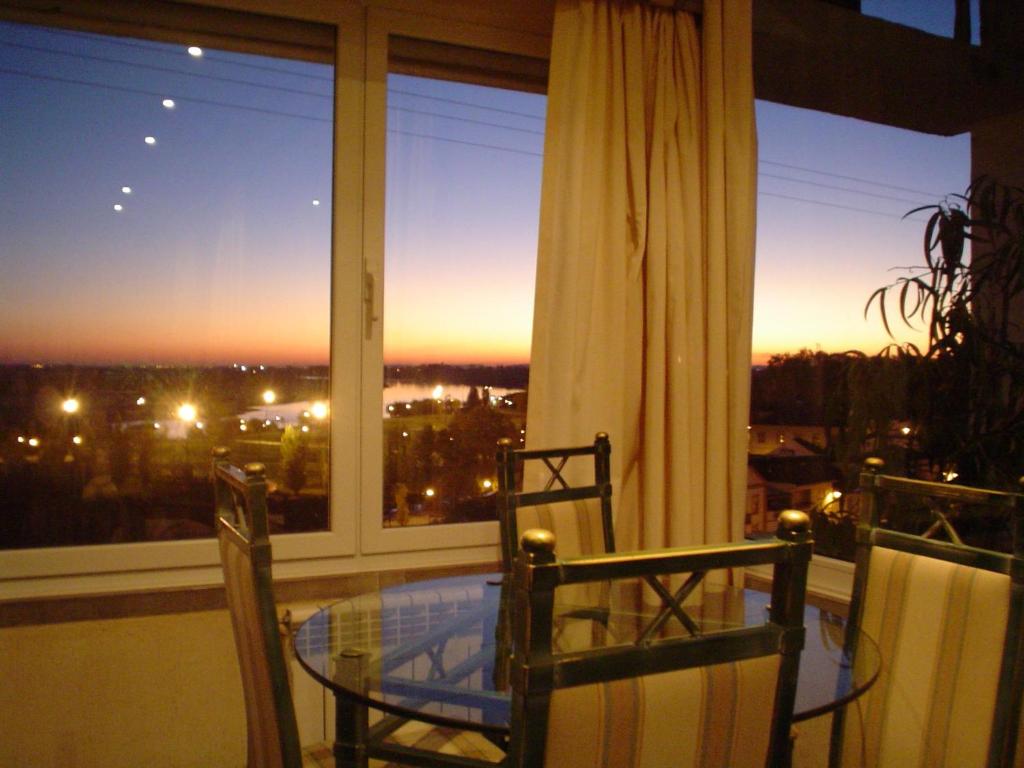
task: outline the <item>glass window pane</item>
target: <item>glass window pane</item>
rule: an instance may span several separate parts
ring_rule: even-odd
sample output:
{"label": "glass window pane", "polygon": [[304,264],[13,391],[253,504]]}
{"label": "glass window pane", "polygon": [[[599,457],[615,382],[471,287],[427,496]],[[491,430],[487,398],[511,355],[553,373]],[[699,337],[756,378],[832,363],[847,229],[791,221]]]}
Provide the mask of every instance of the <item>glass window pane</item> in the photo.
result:
{"label": "glass window pane", "polygon": [[970,178],[969,136],[936,136],[765,102],[758,102],[759,180],[748,487],[747,535],[773,532],[779,511],[793,507],[812,513],[817,554],[850,558],[859,506],[856,487],[863,457],[878,454],[900,458],[897,473],[927,475],[913,417],[931,394],[901,377],[895,344],[927,349],[927,336],[920,321],[909,326],[899,319],[898,301],[888,303],[889,336],[876,303],[864,311],[874,291],[925,265],[922,244],[929,211],[910,211],[939,203],[956,206]]}
{"label": "glass window pane", "polygon": [[501,436],[525,440],[526,391],[532,319],[545,97],[502,89],[393,74],[388,79],[388,114],[384,337],[385,387],[383,395],[384,437],[383,524],[412,525],[496,519],[493,500],[495,446]]}
{"label": "glass window pane", "polygon": [[0,24],[0,168],[5,182],[0,204],[0,243],[5,271],[0,290],[0,546],[10,548],[203,537],[213,535],[209,456],[213,445],[227,444],[235,462],[264,461],[271,484],[272,531],[294,531],[327,528],[327,413],[313,407],[328,397],[333,66],[133,39],[5,23]]}

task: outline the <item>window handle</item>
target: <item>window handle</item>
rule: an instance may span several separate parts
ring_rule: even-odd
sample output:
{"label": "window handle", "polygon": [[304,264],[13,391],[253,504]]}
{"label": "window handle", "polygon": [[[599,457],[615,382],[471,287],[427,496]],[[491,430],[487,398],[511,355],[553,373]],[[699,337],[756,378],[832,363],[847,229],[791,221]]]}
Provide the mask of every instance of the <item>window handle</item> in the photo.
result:
{"label": "window handle", "polygon": [[373,325],[379,318],[375,311],[375,276],[371,273],[365,270],[364,274],[363,293],[363,297],[365,317],[365,328],[364,332],[366,340],[371,340],[373,332]]}

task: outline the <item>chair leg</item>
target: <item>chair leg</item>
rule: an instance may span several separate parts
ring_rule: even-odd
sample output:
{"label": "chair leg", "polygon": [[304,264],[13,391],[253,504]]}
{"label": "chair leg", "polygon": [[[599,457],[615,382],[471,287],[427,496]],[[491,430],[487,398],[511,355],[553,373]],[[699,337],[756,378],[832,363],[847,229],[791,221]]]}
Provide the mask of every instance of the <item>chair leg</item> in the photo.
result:
{"label": "chair leg", "polygon": [[336,693],[335,698],[335,739],[333,751],[337,768],[368,768],[367,744],[368,726],[368,711],[366,706],[352,698]]}

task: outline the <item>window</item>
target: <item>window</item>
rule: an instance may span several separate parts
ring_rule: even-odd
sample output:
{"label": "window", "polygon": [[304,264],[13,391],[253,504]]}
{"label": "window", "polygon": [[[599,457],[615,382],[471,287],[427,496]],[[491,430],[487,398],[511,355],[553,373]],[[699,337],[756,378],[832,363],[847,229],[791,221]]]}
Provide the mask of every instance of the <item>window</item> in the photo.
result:
{"label": "window", "polygon": [[[885,362],[898,356],[891,344],[912,343],[924,350],[926,340],[921,328],[907,328],[898,318],[898,305],[890,303],[888,317],[893,338],[887,334],[876,303],[864,312],[873,291],[907,274],[906,267],[923,263],[922,243],[928,212],[907,213],[921,205],[955,204],[969,182],[970,151],[968,136],[938,137],[760,101],[757,106],[760,157],[751,411],[751,424],[801,424],[805,439],[785,441],[779,432],[779,445],[769,454],[774,474],[768,479],[768,512],[775,516],[789,500],[775,491],[782,481],[848,491],[855,489],[862,459],[876,451],[900,457],[896,472],[913,471],[919,458],[901,428],[907,424],[914,401],[931,396],[900,377],[899,362]],[[856,493],[839,493],[825,515],[819,504],[812,507],[810,491],[799,491],[792,503],[810,508],[817,526],[846,524],[856,513]],[[825,555],[837,537],[833,532],[815,529],[817,552]]]}
{"label": "window", "polygon": [[[953,37],[956,2],[892,2],[892,0],[861,0],[861,12],[865,15],[875,17],[925,31],[932,34],[947,37]],[[969,8],[971,27],[971,38],[973,43],[978,44],[980,21],[980,0],[970,0],[967,4]]]}
{"label": "window", "polygon": [[5,178],[0,214],[5,275],[0,285],[0,473],[0,548],[13,549],[212,537],[210,447],[227,444],[235,462],[261,461],[268,467],[272,529],[281,533],[328,529],[330,295],[334,65],[190,45],[187,36],[174,43],[0,22],[0,56],[5,97],[0,101],[0,160]]}
{"label": "window", "polygon": [[373,303],[366,308],[368,327],[364,345],[363,463],[360,544],[363,552],[409,552],[436,548],[479,547],[480,557],[494,558],[498,535],[493,499],[493,469],[497,438],[525,439],[525,402],[531,330],[546,83],[546,41],[446,27],[428,19],[372,10],[368,17],[367,102],[367,287]]}
{"label": "window", "polygon": [[387,188],[383,341],[384,351],[383,522],[386,527],[496,520],[494,458],[498,438],[525,442],[525,413],[534,284],[544,110],[544,96],[482,86],[391,73],[388,79]]}

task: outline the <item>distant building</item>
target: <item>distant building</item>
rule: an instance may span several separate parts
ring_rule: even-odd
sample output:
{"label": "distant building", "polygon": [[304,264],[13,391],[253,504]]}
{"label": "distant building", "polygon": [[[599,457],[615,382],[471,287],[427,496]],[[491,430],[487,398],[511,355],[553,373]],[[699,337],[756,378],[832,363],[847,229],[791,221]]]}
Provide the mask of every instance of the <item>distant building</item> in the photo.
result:
{"label": "distant building", "polygon": [[[796,509],[807,512],[823,502],[838,480],[837,471],[823,455],[760,455],[750,454],[748,458],[748,468],[764,479],[766,502],[764,519],[770,527],[764,530],[773,530],[778,513],[786,509]],[[748,517],[750,517],[750,482],[748,478]]]}
{"label": "distant building", "polygon": [[749,438],[748,453],[755,455],[771,455],[810,456],[819,455],[824,451],[826,443],[826,428],[819,424],[770,424],[760,423],[750,425],[748,432]]}

